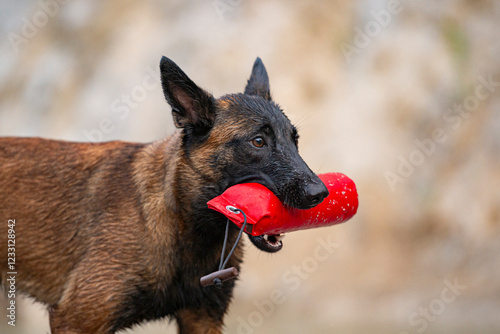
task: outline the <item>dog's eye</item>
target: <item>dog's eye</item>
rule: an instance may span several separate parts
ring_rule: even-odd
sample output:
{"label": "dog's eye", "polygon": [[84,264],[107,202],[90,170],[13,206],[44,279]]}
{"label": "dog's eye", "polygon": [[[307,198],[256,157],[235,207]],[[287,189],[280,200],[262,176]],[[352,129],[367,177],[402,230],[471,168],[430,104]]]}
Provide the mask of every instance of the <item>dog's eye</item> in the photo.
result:
{"label": "dog's eye", "polygon": [[250,142],[254,145],[254,146],[258,148],[262,148],[265,144],[265,140],[261,137],[257,137],[255,138]]}

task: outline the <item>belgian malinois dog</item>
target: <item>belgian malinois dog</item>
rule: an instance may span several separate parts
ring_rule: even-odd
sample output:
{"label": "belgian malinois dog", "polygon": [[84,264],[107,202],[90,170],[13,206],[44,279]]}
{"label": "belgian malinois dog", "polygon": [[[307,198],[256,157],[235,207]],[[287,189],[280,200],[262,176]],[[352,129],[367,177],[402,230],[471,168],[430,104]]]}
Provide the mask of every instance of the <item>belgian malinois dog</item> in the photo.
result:
{"label": "belgian malinois dog", "polygon": [[[256,60],[244,93],[226,95],[217,99],[199,87],[170,59],[163,57],[160,64],[163,93],[171,108],[174,121],[179,130],[169,138],[147,144],[122,142],[88,143],[75,143],[34,138],[0,138],[0,200],[1,282],[5,291],[12,282],[6,254],[15,252],[15,292],[23,293],[48,306],[52,333],[113,333],[148,320],[168,317],[177,321],[180,333],[221,333],[225,314],[232,297],[234,280],[228,281],[219,289],[214,286],[204,287],[200,285],[200,277],[217,270],[222,249],[227,219],[219,213],[208,209],[206,203],[232,185],[247,182],[261,183],[270,189],[288,206],[299,209],[311,208],[321,202],[329,193],[326,188],[298,154],[298,135],[296,129],[271,97],[267,72],[260,58]],[[278,236],[249,237],[255,246],[266,252],[275,252],[283,248]],[[227,264],[239,269],[243,254],[240,243]],[[236,226],[231,224],[228,245],[234,244],[238,233]],[[7,241],[12,232],[15,236],[15,243]]]}

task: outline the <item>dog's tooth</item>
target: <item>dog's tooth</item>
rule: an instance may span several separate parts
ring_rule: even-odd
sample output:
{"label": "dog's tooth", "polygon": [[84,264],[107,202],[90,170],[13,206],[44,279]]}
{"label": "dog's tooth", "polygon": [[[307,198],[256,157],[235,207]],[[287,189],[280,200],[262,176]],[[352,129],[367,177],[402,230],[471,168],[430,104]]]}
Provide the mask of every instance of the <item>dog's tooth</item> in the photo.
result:
{"label": "dog's tooth", "polygon": [[263,236],[266,241],[269,241],[269,236],[266,234]]}
{"label": "dog's tooth", "polygon": [[283,234],[278,234],[280,235],[275,235],[275,238],[279,241],[283,240],[285,237],[285,235]]}

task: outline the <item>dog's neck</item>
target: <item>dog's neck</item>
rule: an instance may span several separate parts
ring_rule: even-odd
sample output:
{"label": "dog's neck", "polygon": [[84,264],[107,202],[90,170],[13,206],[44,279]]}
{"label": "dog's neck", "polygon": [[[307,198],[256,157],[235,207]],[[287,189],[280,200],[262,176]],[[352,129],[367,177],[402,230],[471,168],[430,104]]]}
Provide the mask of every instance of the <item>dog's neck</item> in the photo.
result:
{"label": "dog's neck", "polygon": [[[187,252],[199,253],[200,265],[210,267],[216,264],[219,260],[223,242],[226,219],[220,214],[208,209],[206,202],[217,195],[220,190],[207,183],[190,162],[182,148],[182,133],[178,132],[170,137],[147,145],[139,154],[134,167],[135,173],[134,177],[138,188],[138,192],[147,231],[144,242],[156,246],[149,251],[156,253],[157,265],[162,267],[164,263],[178,263],[181,254],[171,254],[172,245],[177,244],[182,245],[177,249],[183,249]],[[229,236],[229,246],[234,243],[238,231],[231,225]],[[234,258],[235,263],[239,263],[242,256],[242,251],[239,246]],[[150,240],[161,235],[164,240]],[[142,175],[149,175],[146,180]],[[163,268],[168,271],[173,268]]]}

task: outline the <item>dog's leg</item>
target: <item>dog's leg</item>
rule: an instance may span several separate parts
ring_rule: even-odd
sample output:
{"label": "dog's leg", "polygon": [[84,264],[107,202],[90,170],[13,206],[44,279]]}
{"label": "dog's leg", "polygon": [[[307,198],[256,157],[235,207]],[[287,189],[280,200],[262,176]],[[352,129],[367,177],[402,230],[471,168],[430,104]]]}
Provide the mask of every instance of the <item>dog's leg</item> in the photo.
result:
{"label": "dog's leg", "polygon": [[[83,334],[98,333],[107,334],[112,332],[107,331],[103,331],[95,328],[96,322],[89,327],[89,322],[87,318],[86,321],[80,322],[73,316],[72,317],[71,311],[56,306],[54,307],[50,307],[49,312],[50,334]],[[98,310],[96,309],[94,312]]]}
{"label": "dog's leg", "polygon": [[70,316],[68,316],[68,313],[56,306],[49,308],[49,319],[51,334],[73,334],[92,333],[83,328],[74,326],[73,322]]}
{"label": "dog's leg", "polygon": [[112,277],[113,273],[112,266],[107,263],[105,264],[90,260],[84,260],[79,264],[69,276],[62,296],[57,305],[52,305],[49,310],[49,318],[51,334],[113,334],[113,325],[116,319],[116,309],[121,300],[121,294],[117,287],[122,287],[124,283]]}
{"label": "dog's leg", "polygon": [[58,305],[49,308],[49,319],[51,334],[112,334],[113,332],[110,328],[110,319],[108,310],[105,309],[104,305],[85,305],[84,311],[75,299],[74,305],[62,307]]}
{"label": "dog's leg", "polygon": [[103,312],[101,307],[95,305],[91,311],[91,312],[77,314],[78,311],[74,312],[78,307],[70,309],[56,306],[49,308],[49,319],[51,334],[112,334],[113,332],[107,329],[109,326],[106,320],[106,311]]}
{"label": "dog's leg", "polygon": [[221,334],[223,324],[221,320],[217,320],[212,317],[204,310],[189,310],[185,309],[180,311],[176,313],[176,318],[178,325],[178,334]]}

